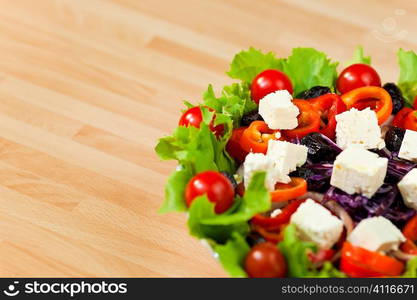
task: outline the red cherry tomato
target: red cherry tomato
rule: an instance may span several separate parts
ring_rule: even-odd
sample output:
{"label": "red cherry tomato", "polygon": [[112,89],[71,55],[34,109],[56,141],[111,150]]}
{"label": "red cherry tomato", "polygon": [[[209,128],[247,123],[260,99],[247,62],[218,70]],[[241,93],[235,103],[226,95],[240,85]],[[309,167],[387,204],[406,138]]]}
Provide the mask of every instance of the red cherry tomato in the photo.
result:
{"label": "red cherry tomato", "polygon": [[371,66],[364,64],[353,64],[342,71],[337,80],[337,88],[339,92],[343,94],[360,87],[369,86],[376,86],[381,87],[381,81],[379,76],[377,72]]}
{"label": "red cherry tomato", "polygon": [[278,90],[287,90],[291,94],[293,93],[293,89],[292,84],[290,80],[287,75],[282,72],[273,69],[269,69],[262,72],[256,76],[252,82],[251,87],[251,96],[253,100],[257,103],[265,96],[269,94]]}
{"label": "red cherry tomato", "polygon": [[[201,123],[203,119],[202,117],[202,113],[200,107],[196,106],[191,108],[184,112],[179,121],[179,126],[192,126],[198,128],[199,128]],[[214,122],[215,114],[209,126],[211,131],[215,133],[216,137],[218,137],[222,135],[224,130],[224,126],[222,124],[215,126],[214,127]],[[210,111],[214,111],[212,108],[206,107]]]}
{"label": "red cherry tomato", "polygon": [[215,212],[219,214],[224,212],[232,206],[234,198],[234,189],[232,184],[225,176],[218,172],[212,171],[205,171],[194,176],[189,182],[186,187],[185,195],[187,206],[189,207],[194,199],[199,196],[206,194],[209,201],[215,203]]}
{"label": "red cherry tomato", "polygon": [[251,250],[246,257],[245,262],[245,267],[246,271],[250,277],[259,278],[278,278],[286,276],[287,269],[285,259],[279,250],[274,244],[267,242],[255,245]]}

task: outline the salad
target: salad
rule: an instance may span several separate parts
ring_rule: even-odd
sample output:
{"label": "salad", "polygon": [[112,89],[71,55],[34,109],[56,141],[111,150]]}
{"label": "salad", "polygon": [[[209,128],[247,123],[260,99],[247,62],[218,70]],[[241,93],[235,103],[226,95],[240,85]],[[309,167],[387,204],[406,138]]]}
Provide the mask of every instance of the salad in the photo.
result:
{"label": "salad", "polygon": [[371,57],[365,56],[362,47],[358,47],[351,62],[344,64],[342,72],[338,73],[338,63],[331,60],[326,54],[311,48],[295,48],[288,58],[277,58],[273,52],[267,53],[251,48],[235,55],[227,75],[238,81],[222,88],[217,94],[211,84],[203,94],[201,103],[186,102],[178,126],[171,135],[160,139],[155,149],[161,160],[178,160],[178,166],[165,185],[165,200],[159,212],[187,212],[189,233],[207,242],[224,268],[233,277],[417,277],[417,54],[400,49],[398,53],[400,75],[397,83],[384,83],[371,64]]}

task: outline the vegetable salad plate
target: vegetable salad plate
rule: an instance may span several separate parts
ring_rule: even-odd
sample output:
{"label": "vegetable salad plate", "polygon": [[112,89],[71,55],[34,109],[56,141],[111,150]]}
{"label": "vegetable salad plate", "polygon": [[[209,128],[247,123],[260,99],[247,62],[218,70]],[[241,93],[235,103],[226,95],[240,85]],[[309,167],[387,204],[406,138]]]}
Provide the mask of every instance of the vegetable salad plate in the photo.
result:
{"label": "vegetable salad plate", "polygon": [[157,153],[162,160],[178,160],[178,166],[167,181],[161,212],[187,212],[189,234],[208,243],[216,257],[230,275],[236,277],[417,277],[417,55],[412,51],[398,50],[400,75],[397,83],[385,83],[371,65],[370,57],[365,56],[362,47],[358,47],[351,62],[345,64],[342,73],[337,71],[338,64],[321,52],[311,48],[295,48],[288,58],[278,58],[272,53],[264,53],[253,48],[238,53],[234,58],[227,74],[238,81],[223,88],[217,95],[210,84],[198,104],[187,102],[172,135],[161,138],[156,147]]}

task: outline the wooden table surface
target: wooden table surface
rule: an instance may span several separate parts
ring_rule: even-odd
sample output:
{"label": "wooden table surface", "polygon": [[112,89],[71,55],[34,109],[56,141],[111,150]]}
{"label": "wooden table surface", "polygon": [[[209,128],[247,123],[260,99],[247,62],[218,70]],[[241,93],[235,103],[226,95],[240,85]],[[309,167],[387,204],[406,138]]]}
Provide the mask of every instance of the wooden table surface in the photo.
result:
{"label": "wooden table surface", "polygon": [[356,44],[363,45],[385,81],[395,80],[398,74],[395,53],[399,47],[417,49],[415,22],[417,15],[417,1],[330,1],[289,1],[215,0],[198,1],[186,0],[167,1],[145,0],[0,0],[0,276],[226,276],[205,247],[187,234],[184,214],[158,215],[157,210],[162,201],[164,181],[175,166],[175,162],[160,162],[153,151],[157,138],[170,133],[177,123],[183,100],[198,101],[203,90],[211,83],[218,89],[232,81],[224,75],[235,52],[251,46],[286,56],[295,46],[312,46],[324,51],[336,60],[343,61],[349,60]]}

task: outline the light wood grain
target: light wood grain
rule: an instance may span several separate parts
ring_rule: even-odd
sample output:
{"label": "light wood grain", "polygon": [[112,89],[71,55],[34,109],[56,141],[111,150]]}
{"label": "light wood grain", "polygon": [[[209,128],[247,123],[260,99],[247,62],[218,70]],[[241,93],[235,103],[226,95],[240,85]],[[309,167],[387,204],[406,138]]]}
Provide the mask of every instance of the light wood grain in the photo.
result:
{"label": "light wood grain", "polygon": [[178,1],[132,0],[0,0],[0,156],[0,276],[225,276],[224,272],[205,247],[188,235],[185,225],[186,217],[181,214],[158,215],[157,210],[163,198],[163,185],[176,163],[159,161],[153,151],[157,137],[169,134],[176,125],[183,98],[196,102],[209,82],[218,88],[232,81],[224,74],[233,55],[244,47],[253,46],[285,56],[296,46],[311,46],[323,50],[336,60],[348,61],[356,44],[363,45],[385,81],[395,80],[398,74],[395,52],[400,47],[417,49],[415,22],[417,15],[417,3],[410,1],[314,1],[234,0]]}

